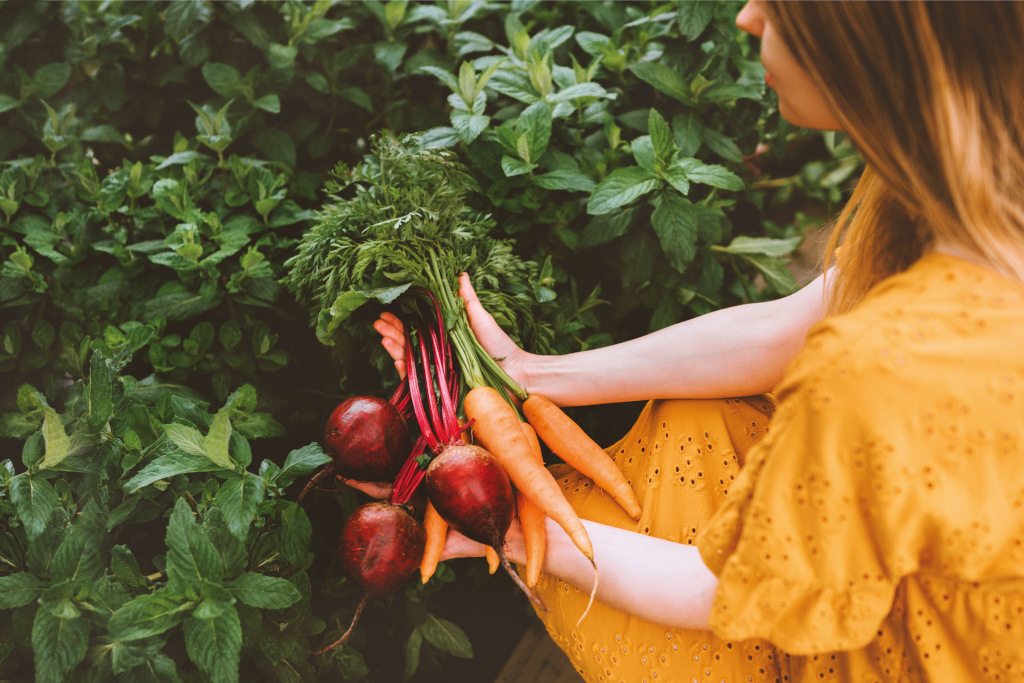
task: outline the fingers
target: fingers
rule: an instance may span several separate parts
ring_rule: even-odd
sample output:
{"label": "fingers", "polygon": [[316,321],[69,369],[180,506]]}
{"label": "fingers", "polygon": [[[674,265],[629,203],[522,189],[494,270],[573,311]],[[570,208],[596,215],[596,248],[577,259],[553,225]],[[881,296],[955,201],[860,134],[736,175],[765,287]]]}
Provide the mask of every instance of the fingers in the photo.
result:
{"label": "fingers", "polygon": [[383,312],[378,320],[373,323],[373,327],[382,337],[382,345],[394,361],[395,366],[400,378],[404,379],[406,375],[405,348],[405,337],[404,326],[396,316],[388,312]]}
{"label": "fingers", "polygon": [[360,491],[376,499],[385,499],[390,495],[392,487],[391,483],[385,482],[364,482],[345,478],[339,475],[338,478],[341,482],[350,487]]}
{"label": "fingers", "polygon": [[382,344],[393,360],[400,379],[404,379],[406,374],[406,363],[404,359],[404,354],[405,348],[404,343],[397,342],[385,336],[382,340]]}

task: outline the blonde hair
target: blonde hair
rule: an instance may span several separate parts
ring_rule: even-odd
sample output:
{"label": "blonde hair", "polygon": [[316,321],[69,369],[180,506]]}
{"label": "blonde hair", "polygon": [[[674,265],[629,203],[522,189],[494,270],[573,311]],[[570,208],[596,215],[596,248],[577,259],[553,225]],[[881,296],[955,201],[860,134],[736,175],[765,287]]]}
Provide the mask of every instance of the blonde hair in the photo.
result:
{"label": "blonde hair", "polygon": [[[817,83],[842,126],[865,157],[866,170],[837,221],[831,238],[829,266],[838,258],[839,269],[829,306],[831,312],[849,311],[877,282],[910,266],[933,241],[957,246],[1024,284],[1024,2],[897,2],[765,2],[764,11],[789,49]],[[842,232],[840,256],[834,254]]]}

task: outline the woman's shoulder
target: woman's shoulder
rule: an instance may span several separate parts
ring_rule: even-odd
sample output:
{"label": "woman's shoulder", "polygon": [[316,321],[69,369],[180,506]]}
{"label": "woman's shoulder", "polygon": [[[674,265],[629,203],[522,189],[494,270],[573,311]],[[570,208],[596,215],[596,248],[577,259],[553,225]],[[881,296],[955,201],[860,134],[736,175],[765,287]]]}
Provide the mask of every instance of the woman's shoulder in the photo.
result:
{"label": "woman's shoulder", "polygon": [[897,390],[901,384],[915,390],[932,383],[948,386],[951,379],[964,374],[979,381],[987,371],[1004,372],[1024,336],[1024,287],[993,271],[953,256],[933,253],[922,258],[909,269],[880,283],[851,312],[827,317],[810,329],[804,347],[794,360],[779,391],[813,377],[819,383],[824,375],[834,384],[866,382],[876,390],[880,387],[873,382],[883,381],[887,390]]}

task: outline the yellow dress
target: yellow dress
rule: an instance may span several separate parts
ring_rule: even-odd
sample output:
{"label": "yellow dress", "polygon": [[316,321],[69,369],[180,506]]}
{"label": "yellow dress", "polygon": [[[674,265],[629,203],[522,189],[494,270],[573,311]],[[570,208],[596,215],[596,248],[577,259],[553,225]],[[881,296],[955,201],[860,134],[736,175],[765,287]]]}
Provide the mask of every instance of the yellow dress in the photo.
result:
{"label": "yellow dress", "polygon": [[955,257],[929,254],[905,272],[880,283],[852,312],[816,324],[776,391],[774,407],[767,399],[651,402],[627,436],[609,450],[632,483],[645,509],[640,523],[634,523],[584,477],[564,467],[556,470],[563,488],[582,517],[685,543],[697,543],[706,564],[719,578],[709,632],[670,630],[597,604],[578,630],[574,627],[588,596],[547,575],[539,591],[553,612],[539,616],[586,681],[658,682],[831,681],[1024,681],[1024,288],[1001,276]]}

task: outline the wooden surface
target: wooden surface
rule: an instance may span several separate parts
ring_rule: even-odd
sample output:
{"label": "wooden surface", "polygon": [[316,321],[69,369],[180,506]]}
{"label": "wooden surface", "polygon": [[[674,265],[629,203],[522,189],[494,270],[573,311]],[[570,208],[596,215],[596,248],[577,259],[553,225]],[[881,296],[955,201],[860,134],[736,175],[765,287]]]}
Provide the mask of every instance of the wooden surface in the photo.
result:
{"label": "wooden surface", "polygon": [[527,630],[503,668],[493,683],[580,683],[582,679],[573,667],[568,658],[551,640],[542,626],[536,624]]}

